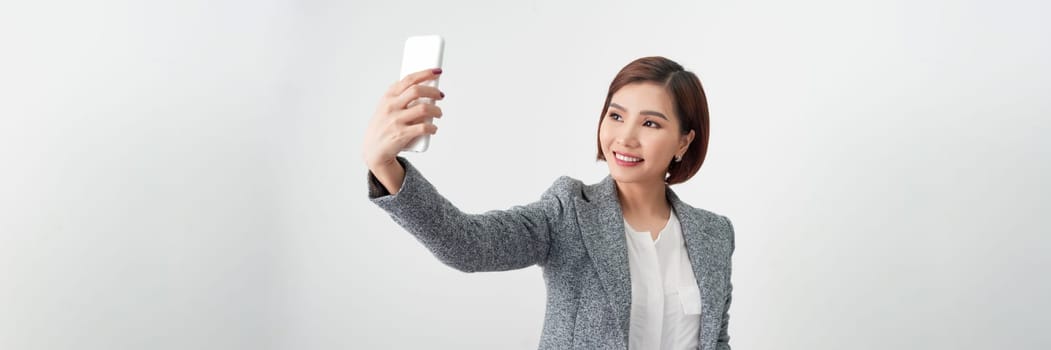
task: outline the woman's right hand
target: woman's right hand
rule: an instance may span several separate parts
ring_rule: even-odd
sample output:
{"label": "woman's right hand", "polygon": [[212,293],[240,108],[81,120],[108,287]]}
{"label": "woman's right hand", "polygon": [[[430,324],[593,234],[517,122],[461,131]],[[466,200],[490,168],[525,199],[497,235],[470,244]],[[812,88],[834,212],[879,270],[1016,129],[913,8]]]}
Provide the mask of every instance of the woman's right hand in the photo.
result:
{"label": "woman's right hand", "polygon": [[441,109],[432,103],[418,103],[410,108],[408,104],[419,98],[430,98],[436,101],[444,98],[444,94],[436,88],[422,85],[420,83],[435,79],[443,72],[439,69],[420,71],[409,75],[392,85],[381,99],[367,129],[363,147],[364,159],[369,169],[392,194],[399,190],[404,176],[404,170],[396,159],[397,154],[418,136],[436,134],[437,126],[427,122],[428,118],[439,118],[443,115]]}

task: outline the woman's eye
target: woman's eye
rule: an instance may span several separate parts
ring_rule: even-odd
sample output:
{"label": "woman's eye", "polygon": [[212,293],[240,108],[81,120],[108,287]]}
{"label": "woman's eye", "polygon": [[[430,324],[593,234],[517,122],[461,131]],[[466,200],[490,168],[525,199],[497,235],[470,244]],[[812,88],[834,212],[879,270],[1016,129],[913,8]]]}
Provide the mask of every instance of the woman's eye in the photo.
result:
{"label": "woman's eye", "polygon": [[608,116],[611,118],[618,121],[622,119],[622,118],[619,114],[613,113],[612,113]]}
{"label": "woman's eye", "polygon": [[649,127],[659,128],[660,126],[660,125],[652,121],[647,121],[642,125]]}

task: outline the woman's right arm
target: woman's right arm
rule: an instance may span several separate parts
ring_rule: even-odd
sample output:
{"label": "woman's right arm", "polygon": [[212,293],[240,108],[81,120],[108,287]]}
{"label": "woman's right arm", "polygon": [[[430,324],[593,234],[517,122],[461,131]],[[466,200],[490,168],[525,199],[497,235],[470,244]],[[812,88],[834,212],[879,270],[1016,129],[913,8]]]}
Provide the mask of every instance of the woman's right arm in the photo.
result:
{"label": "woman's right arm", "polygon": [[[442,72],[435,70],[417,72],[394,84],[383,97],[367,131],[364,148],[366,162],[369,168],[369,199],[383,209],[400,225],[413,235],[443,263],[464,272],[509,270],[544,263],[548,253],[552,223],[564,214],[562,203],[557,192],[568,189],[567,184],[557,184],[545,193],[539,201],[505,210],[495,210],[480,214],[468,214],[461,211],[445,198],[406,160],[396,155],[417,136],[436,133],[436,126],[424,122],[426,117],[441,117],[441,109],[431,104],[419,104],[407,109],[408,103],[420,97],[429,97],[438,100],[445,96],[435,88],[418,84],[435,78]],[[559,181],[571,181],[568,177]]]}
{"label": "woman's right arm", "polygon": [[493,210],[478,214],[464,213],[439,193],[435,187],[406,159],[398,158],[405,170],[404,182],[398,193],[390,194],[372,173],[369,177],[369,199],[389,214],[393,220],[410,233],[444,264],[464,272],[499,271],[518,269],[537,264],[543,266],[547,260],[555,223],[564,221],[566,211],[562,200],[570,190],[573,180],[567,177],[560,178],[539,200],[529,204],[516,206],[506,210]]}

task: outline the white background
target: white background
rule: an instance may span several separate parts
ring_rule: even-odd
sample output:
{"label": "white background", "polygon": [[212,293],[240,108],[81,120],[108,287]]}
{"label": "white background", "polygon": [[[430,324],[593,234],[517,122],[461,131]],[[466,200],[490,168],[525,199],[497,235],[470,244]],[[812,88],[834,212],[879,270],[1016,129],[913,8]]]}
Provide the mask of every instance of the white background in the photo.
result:
{"label": "white background", "polygon": [[1042,349],[1050,346],[1049,228],[1051,98],[1049,5],[1036,1],[607,1],[576,4],[562,1],[194,1],[33,1],[0,4],[0,349],[367,349],[382,348],[535,349],[542,325],[545,293],[539,268],[465,275],[443,265],[367,199],[361,138],[381,94],[397,76],[404,37],[436,33],[446,37],[443,118],[429,153],[408,155],[430,181],[465,212],[479,212],[533,202],[561,174],[594,183],[607,174],[606,164],[594,162],[597,120],[609,81],[622,66],[638,57],[663,54],[700,75],[709,96],[712,134],[707,162],[691,182],[673,187],[688,203],[731,217],[737,230],[730,343],[738,349]]}

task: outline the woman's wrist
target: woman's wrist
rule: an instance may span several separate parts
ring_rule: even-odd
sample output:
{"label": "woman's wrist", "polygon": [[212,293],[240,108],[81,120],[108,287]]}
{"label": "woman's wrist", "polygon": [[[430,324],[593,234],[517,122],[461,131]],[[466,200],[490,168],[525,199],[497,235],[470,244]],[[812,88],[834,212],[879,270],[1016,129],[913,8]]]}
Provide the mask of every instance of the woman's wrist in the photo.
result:
{"label": "woman's wrist", "polygon": [[369,170],[373,175],[386,189],[390,194],[394,194],[398,192],[404,180],[405,170],[396,158],[389,161],[378,163],[380,164],[369,165]]}

